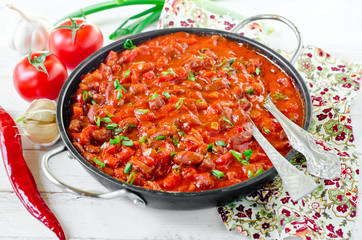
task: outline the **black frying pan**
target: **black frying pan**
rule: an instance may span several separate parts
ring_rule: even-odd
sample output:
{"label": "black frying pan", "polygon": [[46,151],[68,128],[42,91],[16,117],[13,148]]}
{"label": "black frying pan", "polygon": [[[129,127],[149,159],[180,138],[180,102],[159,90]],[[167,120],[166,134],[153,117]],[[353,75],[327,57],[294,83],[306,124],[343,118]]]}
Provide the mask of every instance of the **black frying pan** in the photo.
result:
{"label": "black frying pan", "polygon": [[[53,182],[71,192],[94,197],[103,198],[110,198],[122,196],[127,196],[135,203],[145,206],[146,204],[151,207],[173,209],[191,209],[208,207],[226,203],[234,200],[245,194],[255,190],[260,186],[271,180],[277,173],[274,167],[271,168],[259,175],[246,181],[230,186],[218,189],[195,192],[171,192],[152,190],[128,184],[111,177],[102,172],[85,160],[72,144],[67,134],[67,129],[69,125],[69,118],[68,111],[70,107],[72,96],[78,87],[82,76],[97,68],[100,63],[104,61],[110,51],[120,52],[124,50],[123,44],[125,40],[124,38],[101,49],[94,53],[82,62],[71,74],[61,90],[58,100],[57,107],[57,124],[62,139],[65,145],[46,154],[43,159],[43,169],[45,173]],[[312,109],[310,97],[306,86],[302,78],[290,62],[268,47],[260,43],[235,33],[211,29],[197,28],[174,28],[170,29],[155,30],[127,37],[127,39],[131,39],[135,45],[139,45],[145,41],[159,36],[182,31],[202,35],[219,35],[236,42],[247,44],[266,57],[276,65],[280,67],[294,82],[300,92],[304,102],[305,108],[305,116],[304,129],[308,130],[310,126],[312,113]],[[53,176],[48,166],[48,162],[51,157],[67,149],[71,154],[88,172],[111,192],[103,194],[97,194],[86,192],[76,189],[64,184]],[[294,155],[296,151],[292,149],[285,158],[289,159]]]}

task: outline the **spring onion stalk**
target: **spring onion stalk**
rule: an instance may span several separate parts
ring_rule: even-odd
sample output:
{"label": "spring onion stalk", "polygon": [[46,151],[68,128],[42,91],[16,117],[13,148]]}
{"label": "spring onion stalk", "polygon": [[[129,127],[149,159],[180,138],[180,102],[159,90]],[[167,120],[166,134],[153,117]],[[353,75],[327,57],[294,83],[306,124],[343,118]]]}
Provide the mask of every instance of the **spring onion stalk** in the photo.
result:
{"label": "spring onion stalk", "polygon": [[[139,17],[137,21],[125,27],[124,28],[125,23],[129,21],[132,17],[128,19],[109,36],[109,39],[114,40],[116,40],[121,37],[125,35],[131,34],[135,34],[139,33],[148,25],[158,20],[161,13],[162,7],[162,6],[158,7],[155,7],[155,11],[154,11],[146,17],[145,18],[141,18]],[[142,14],[145,15],[147,14]],[[137,15],[133,16],[134,17]]]}
{"label": "spring onion stalk", "polygon": [[159,6],[163,6],[165,1],[163,0],[117,0],[113,1],[108,1],[91,5],[71,13],[63,17],[56,22],[56,25],[62,21],[69,18],[70,17],[74,18],[83,16],[83,14],[86,16],[91,14],[110,9],[118,7],[133,5],[143,5],[150,4]]}
{"label": "spring onion stalk", "polygon": [[[55,26],[66,19],[86,16],[91,14],[110,9],[118,7],[133,5],[154,5],[153,7],[135,15],[129,18],[120,25],[109,37],[111,40],[115,40],[125,35],[131,34],[135,34],[140,32],[148,25],[158,20],[160,16],[165,0],[116,0],[112,1],[108,1],[101,3],[91,5],[78,10],[69,14],[58,20],[55,24]],[[131,20],[136,21],[126,26]]]}

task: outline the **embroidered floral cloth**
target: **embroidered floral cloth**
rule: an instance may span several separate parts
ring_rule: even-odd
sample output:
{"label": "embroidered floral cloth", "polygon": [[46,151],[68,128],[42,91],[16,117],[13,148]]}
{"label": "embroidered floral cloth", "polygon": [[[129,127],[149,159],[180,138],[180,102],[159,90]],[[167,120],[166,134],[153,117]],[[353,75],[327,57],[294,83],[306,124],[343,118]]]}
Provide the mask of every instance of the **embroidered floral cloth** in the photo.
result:
{"label": "embroidered floral cloth", "polygon": [[[298,201],[293,201],[284,187],[279,176],[275,177],[272,182],[246,196],[242,196],[239,200],[216,208],[228,230],[237,230],[244,236],[254,239],[278,239],[290,236],[298,236],[305,239],[347,239],[351,238],[354,221],[356,217],[358,179],[359,172],[357,155],[355,151],[353,135],[349,110],[351,100],[357,95],[362,73],[361,65],[346,62],[332,56],[321,49],[311,46],[306,46],[295,65],[307,84],[312,98],[313,110],[313,119],[310,131],[314,136],[320,146],[326,150],[335,152],[340,158],[342,170],[340,178],[329,180],[314,178],[318,187],[313,193]],[[167,0],[159,22],[159,28],[178,27],[206,27],[229,31],[244,17],[216,4],[203,0]],[[266,26],[251,22],[242,34],[267,44],[266,37],[271,30]],[[291,161],[298,168],[306,173],[305,159],[302,155],[298,154],[293,157]]]}

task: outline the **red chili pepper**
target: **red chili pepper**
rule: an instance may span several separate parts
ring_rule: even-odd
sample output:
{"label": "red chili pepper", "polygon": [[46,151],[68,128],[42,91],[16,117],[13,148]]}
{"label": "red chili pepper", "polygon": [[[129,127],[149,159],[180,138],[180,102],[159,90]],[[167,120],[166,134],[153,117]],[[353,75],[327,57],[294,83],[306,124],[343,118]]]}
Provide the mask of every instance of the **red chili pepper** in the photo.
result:
{"label": "red chili pepper", "polygon": [[66,240],[65,235],[60,224],[54,215],[50,210],[41,197],[36,185],[35,181],[24,159],[22,152],[22,147],[21,138],[15,123],[8,113],[0,106],[0,147],[6,171],[14,191],[27,210],[36,218],[44,224],[57,235],[60,240]]}

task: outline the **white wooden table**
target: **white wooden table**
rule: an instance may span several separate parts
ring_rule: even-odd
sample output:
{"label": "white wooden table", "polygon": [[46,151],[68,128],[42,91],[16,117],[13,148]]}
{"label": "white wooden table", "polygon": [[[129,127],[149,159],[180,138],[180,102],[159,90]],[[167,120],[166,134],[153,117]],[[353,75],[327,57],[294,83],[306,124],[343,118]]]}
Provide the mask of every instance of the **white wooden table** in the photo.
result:
{"label": "white wooden table", "polygon": [[[51,148],[39,148],[23,137],[24,155],[35,178],[42,196],[61,223],[69,239],[241,239],[237,233],[227,232],[215,208],[190,211],[170,211],[147,208],[138,208],[132,205],[130,201],[122,199],[112,200],[99,200],[83,197],[79,197],[69,193],[65,193],[48,181],[42,172],[40,166],[40,160],[42,155]],[[248,1],[226,0],[217,2],[239,10],[241,14],[248,16],[263,13],[275,13],[288,18],[298,26],[304,37],[304,42],[321,47],[330,53],[345,57],[356,62],[362,63],[362,13],[362,1],[356,0],[341,1],[333,0],[318,1],[306,0],[258,0]],[[18,200],[11,187],[1,162],[0,164],[0,239],[54,239],[54,235],[28,213]],[[16,52],[10,51],[4,41],[5,35],[4,26],[13,13],[7,9],[0,9],[0,91],[0,104],[15,118],[27,108],[28,103],[20,98],[13,87],[12,78],[12,70],[20,57]],[[95,0],[81,1],[62,0],[57,2],[42,0],[31,1],[23,0],[16,0],[15,5],[45,16],[53,22],[68,13],[96,2]],[[106,191],[98,183],[91,179],[76,161],[69,160],[65,153],[52,161],[53,168],[59,177],[66,182],[87,190]],[[125,7],[89,16],[88,20],[100,26],[106,38],[122,21],[146,6],[138,7]],[[361,158],[362,151],[362,128],[362,93],[352,106],[353,123],[358,153]],[[358,218],[354,231],[354,239],[362,239],[361,203],[358,212]],[[279,38],[275,45],[292,47],[289,41]],[[106,39],[105,44],[111,42]]]}

